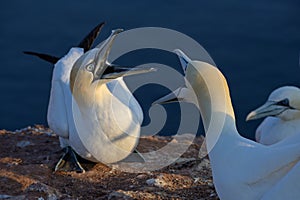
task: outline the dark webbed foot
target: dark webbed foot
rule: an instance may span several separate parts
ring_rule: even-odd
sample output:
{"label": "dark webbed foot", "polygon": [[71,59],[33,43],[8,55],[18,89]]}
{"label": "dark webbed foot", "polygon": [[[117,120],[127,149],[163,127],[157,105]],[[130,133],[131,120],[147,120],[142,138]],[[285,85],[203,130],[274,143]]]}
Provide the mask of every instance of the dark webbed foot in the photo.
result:
{"label": "dark webbed foot", "polygon": [[75,171],[78,173],[84,173],[85,171],[79,162],[78,163],[77,155],[70,146],[64,148],[65,152],[62,156],[58,162],[55,167],[55,172],[58,171],[66,171],[68,172]]}

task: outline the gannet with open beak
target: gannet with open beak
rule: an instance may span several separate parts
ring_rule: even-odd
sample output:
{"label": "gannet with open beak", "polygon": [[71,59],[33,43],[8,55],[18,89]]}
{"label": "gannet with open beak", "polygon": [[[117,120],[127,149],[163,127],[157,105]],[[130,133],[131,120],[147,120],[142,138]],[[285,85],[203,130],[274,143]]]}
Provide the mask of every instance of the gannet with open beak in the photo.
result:
{"label": "gannet with open beak", "polygon": [[269,97],[266,103],[248,114],[246,121],[251,120],[267,117],[259,126],[256,131],[255,137],[257,142],[267,145],[270,145],[278,142],[290,136],[300,132],[300,89],[294,86],[285,86],[277,89],[272,92]]}
{"label": "gannet with open beak", "polygon": [[248,200],[261,199],[265,200],[300,199],[300,184],[299,180],[300,176],[300,153],[299,149],[300,145],[300,135],[296,134],[286,140],[270,146],[266,146],[247,139],[240,136],[236,128],[234,111],[231,102],[228,85],[224,76],[217,68],[207,63],[189,59],[181,50],[175,50],[183,64],[186,80],[190,83],[191,87],[187,88],[182,88],[171,94],[156,101],[155,104],[175,101],[173,96],[177,96],[177,101],[185,101],[191,99],[188,91],[193,90],[196,95],[203,122],[206,135],[206,143],[212,168],[214,185],[221,200]]}
{"label": "gannet with open beak", "polygon": [[114,163],[122,160],[129,156],[134,151],[139,139],[141,126],[143,119],[143,113],[139,104],[124,82],[123,77],[136,74],[151,72],[153,68],[146,69],[144,68],[119,68],[119,71],[111,73],[105,73],[110,72],[108,58],[114,39],[122,30],[118,29],[113,31],[109,38],[104,41],[99,48],[95,48],[87,52],[76,61],[72,69],[70,79],[70,87],[74,98],[73,105],[73,113],[78,134],[82,143],[91,155],[99,162],[106,164]]}
{"label": "gannet with open beak", "polygon": [[[95,162],[100,162],[95,158],[94,158],[81,141],[74,120],[74,116],[72,108],[73,99],[70,88],[70,73],[75,61],[87,51],[89,50],[104,24],[103,22],[94,28],[80,43],[77,48],[71,48],[69,52],[64,57],[60,58],[46,54],[44,54],[33,52],[26,52],[24,53],[37,56],[42,59],[55,64],[54,70],[53,71],[52,84],[48,109],[47,120],[50,128],[59,136],[61,147],[65,149],[66,152],[59,161],[55,167],[55,171],[59,170],[70,171],[84,172],[84,170],[78,161],[76,155],[73,150],[83,158]],[[108,42],[101,43],[100,48],[101,52],[106,65],[102,72],[103,73],[102,78],[106,77],[110,81],[119,77],[147,72],[153,70],[141,69],[138,68],[134,69],[126,67],[114,66],[106,62],[104,58],[108,56],[111,45],[115,35],[113,35],[107,40]],[[141,155],[135,150],[136,154],[132,154],[125,160],[132,161],[143,161]],[[138,104],[137,103],[135,112],[138,117],[139,115],[139,121],[143,121],[143,113]],[[130,92],[125,85],[126,93]],[[99,48],[95,48],[92,52],[96,52]],[[91,55],[90,52],[82,56]],[[73,107],[75,107],[77,103],[73,103]],[[122,87],[125,83],[121,81]],[[112,91],[118,93],[119,90]],[[131,101],[135,101],[134,97]]]}

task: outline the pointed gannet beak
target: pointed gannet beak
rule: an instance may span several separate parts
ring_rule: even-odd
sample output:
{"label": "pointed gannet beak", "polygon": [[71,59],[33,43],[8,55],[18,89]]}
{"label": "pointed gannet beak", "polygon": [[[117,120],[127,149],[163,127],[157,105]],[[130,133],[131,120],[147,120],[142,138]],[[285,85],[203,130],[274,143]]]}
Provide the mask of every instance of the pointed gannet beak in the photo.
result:
{"label": "pointed gannet beak", "polygon": [[164,96],[160,98],[151,104],[153,105],[160,104],[164,104],[176,102],[181,102],[185,101],[189,102],[187,98],[192,95],[189,94],[193,91],[185,87],[180,87],[171,93]]}
{"label": "pointed gannet beak", "polygon": [[144,67],[145,68],[134,67],[136,68],[128,67],[116,66],[110,65],[105,71],[102,77],[102,79],[115,79],[121,77],[129,76],[134,75],[146,73],[153,72],[157,71],[157,69],[152,67],[148,68]]}
{"label": "pointed gannet beak", "polygon": [[246,118],[246,121],[258,119],[269,116],[276,116],[280,114],[286,110],[290,108],[282,105],[278,105],[278,102],[268,101],[266,103],[255,110],[249,113]]}
{"label": "pointed gannet beak", "polygon": [[123,29],[115,29],[117,30],[113,30],[111,34],[101,45],[97,50],[94,61],[95,62],[95,66],[93,74],[94,74],[94,80],[97,80],[101,78],[104,73],[104,71],[108,68],[110,64],[108,62],[108,57],[112,47],[112,45],[117,35],[123,31]]}
{"label": "pointed gannet beak", "polygon": [[123,29],[117,29],[112,31],[111,35],[104,41],[98,49],[98,51],[96,54],[95,58],[95,62],[94,79],[93,81],[100,79],[115,79],[119,77],[123,77],[133,75],[151,72],[156,71],[156,69],[151,67],[152,68],[140,68],[136,67],[136,68],[120,66],[113,65],[108,62],[108,57],[112,47],[114,41],[116,37],[119,33],[123,32]]}
{"label": "pointed gannet beak", "polygon": [[[187,88],[188,87],[180,87],[171,93],[159,99],[152,103],[152,105],[160,104],[164,104],[176,102],[191,102],[191,103],[195,102],[195,94],[192,90]],[[179,49],[175,49],[173,52],[177,55],[181,64],[182,68],[185,74],[188,65],[191,61],[191,60],[184,52]]]}

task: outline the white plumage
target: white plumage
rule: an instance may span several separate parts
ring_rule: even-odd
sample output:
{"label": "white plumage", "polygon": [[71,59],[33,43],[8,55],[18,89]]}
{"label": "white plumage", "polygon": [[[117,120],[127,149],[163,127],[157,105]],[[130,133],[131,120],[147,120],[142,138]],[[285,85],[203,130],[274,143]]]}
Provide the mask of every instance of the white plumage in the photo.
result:
{"label": "white plumage", "polygon": [[76,60],[84,53],[82,48],[71,48],[69,52],[55,64],[53,71],[51,90],[48,108],[47,119],[49,127],[59,136],[61,147],[64,148],[70,145],[78,154],[84,158],[92,161],[96,161],[86,149],[82,144],[79,139],[77,131],[74,123],[72,107],[72,96],[70,88],[70,74],[73,66]]}
{"label": "white plumage", "polygon": [[[175,50],[181,59],[185,59],[188,64],[185,72],[185,76],[191,87],[181,90],[186,92],[176,94],[178,98],[182,100],[189,99],[187,90],[193,90],[196,94],[206,134],[206,143],[212,168],[214,184],[220,199],[225,200],[250,200],[261,199],[265,200],[300,199],[300,181],[299,183],[300,173],[299,163],[300,157],[300,134],[289,137],[289,138],[274,145],[266,146],[247,139],[240,136],[236,128],[234,112],[231,102],[228,85],[224,76],[217,68],[207,63],[199,61],[186,60],[183,52],[179,50]],[[167,96],[155,102],[160,103],[169,100]]]}
{"label": "white plumage", "polygon": [[87,52],[77,60],[72,69],[70,79],[70,85],[74,99],[73,114],[77,131],[81,142],[91,155],[99,162],[110,164],[124,159],[132,153],[137,145],[139,140],[141,125],[143,118],[143,113],[139,104],[124,82],[123,77],[134,74],[145,73],[153,70],[151,69],[130,69],[120,68],[125,71],[105,74],[106,69],[109,67],[108,56],[114,40],[117,35],[122,30],[115,30],[108,39],[102,43],[99,48],[95,48]]}
{"label": "white plumage", "polygon": [[[107,59],[115,37],[121,31],[114,31],[109,38],[100,44],[95,49],[89,50],[104,24],[100,22],[81,42],[78,48],[71,48],[69,52],[61,58],[44,54],[32,52],[24,52],[39,57],[54,64],[47,118],[49,126],[59,137],[61,147],[66,151],[55,167],[55,171],[59,170],[85,172],[81,166],[74,151],[83,158],[95,162],[111,163],[119,161],[127,157],[126,161],[144,161],[139,153],[131,154],[136,146],[139,138],[140,128],[143,118],[143,113],[141,107],[127,87],[122,77],[130,75],[149,72],[153,70],[145,69],[114,66],[110,65]],[[77,88],[76,80],[80,80],[77,73],[81,66],[85,70],[98,66],[93,75],[92,83],[99,85],[99,89],[94,93],[91,89],[89,95],[85,95],[87,90],[77,92],[73,90],[78,101],[82,96],[86,101],[78,105],[72,94],[71,89]],[[125,153],[118,151],[119,146],[125,147]],[[91,82],[85,88],[93,87]],[[92,72],[86,71],[87,75]],[[126,138],[132,138],[127,141]]]}
{"label": "white plumage", "polygon": [[300,134],[300,89],[296,87],[292,86],[285,86],[277,89],[272,92],[269,97],[266,103],[248,114],[247,120],[251,120],[266,117],[262,123],[257,128],[255,137],[257,142],[267,145],[270,145],[278,142],[286,138],[295,134]]}
{"label": "white plumage", "polygon": [[48,125],[59,137],[61,147],[66,151],[57,164],[54,171],[61,170],[83,172],[84,171],[77,159],[76,155],[73,151],[74,148],[78,154],[89,160],[96,161],[87,151],[80,140],[74,123],[72,108],[72,96],[69,83],[71,70],[75,62],[85,51],[89,50],[98,35],[104,24],[104,21],[92,29],[89,33],[79,44],[77,48],[71,48],[65,56],[61,58],[46,54],[34,52],[26,51],[23,53],[36,56],[44,60],[54,64],[53,74],[51,84],[51,89],[47,117]]}

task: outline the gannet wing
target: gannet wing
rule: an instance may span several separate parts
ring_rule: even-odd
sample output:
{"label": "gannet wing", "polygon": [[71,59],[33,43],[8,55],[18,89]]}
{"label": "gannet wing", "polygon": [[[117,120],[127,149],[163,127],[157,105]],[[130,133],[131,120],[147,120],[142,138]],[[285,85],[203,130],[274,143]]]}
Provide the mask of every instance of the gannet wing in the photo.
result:
{"label": "gannet wing", "polygon": [[69,52],[55,64],[53,72],[52,80],[51,84],[52,84],[50,95],[47,118],[49,126],[56,134],[62,137],[67,138],[69,137],[69,120],[73,120],[72,115],[71,105],[72,101],[72,96],[69,85],[69,78],[71,69],[73,65],[76,61],[83,53],[83,48],[71,48]]}
{"label": "gannet wing", "polygon": [[49,102],[47,115],[47,119],[49,127],[59,136],[61,137],[68,138],[69,136],[69,131],[67,113],[65,102],[65,97],[63,89],[60,82],[58,81],[54,81],[53,80],[51,89]]}
{"label": "gannet wing", "polygon": [[[266,146],[244,138],[238,142],[237,147],[233,149],[233,152],[236,155],[234,152],[238,152],[238,158],[234,156],[232,167],[236,167],[238,172],[242,168],[247,169],[251,169],[251,172],[242,174],[240,174],[246,182],[250,184],[258,182],[258,180],[264,180],[264,178],[271,177],[279,179],[280,178],[287,173],[291,164],[299,160],[299,143],[297,144],[286,145]],[[299,142],[299,135],[298,140]]]}
{"label": "gannet wing", "polygon": [[[88,49],[89,51],[95,40],[98,36],[105,23],[106,22],[102,22],[99,24],[93,29],[89,33],[79,44],[78,46],[79,48],[83,48],[85,53]],[[34,52],[28,51],[23,51],[24,55],[25,54],[36,56],[44,60],[53,64],[57,63],[61,58],[62,57],[58,57],[47,54]]]}
{"label": "gannet wing", "polygon": [[272,144],[276,142],[277,142],[277,137],[275,133],[271,133],[270,130],[272,130],[272,126],[273,128],[280,120],[280,119],[273,117],[267,117],[267,118],[263,120],[263,121],[258,127],[256,131],[255,136],[256,141],[262,144],[268,144],[266,145]]}
{"label": "gannet wing", "polygon": [[46,54],[34,52],[28,51],[23,51],[24,54],[33,55],[38,57],[42,59],[43,60],[44,60],[53,64],[54,64],[61,58],[58,58],[58,57]]}
{"label": "gannet wing", "polygon": [[292,199],[300,199],[300,195],[299,191],[300,185],[299,178],[300,180],[300,162],[298,162],[287,174],[270,189],[261,199],[263,200],[267,200],[271,199],[273,200]]}

